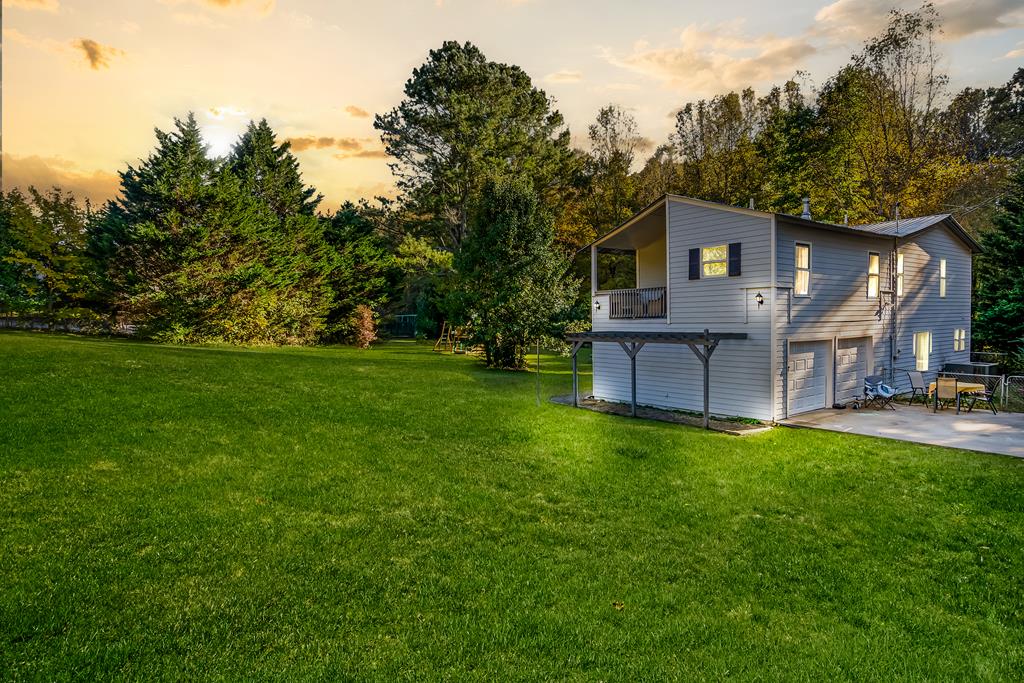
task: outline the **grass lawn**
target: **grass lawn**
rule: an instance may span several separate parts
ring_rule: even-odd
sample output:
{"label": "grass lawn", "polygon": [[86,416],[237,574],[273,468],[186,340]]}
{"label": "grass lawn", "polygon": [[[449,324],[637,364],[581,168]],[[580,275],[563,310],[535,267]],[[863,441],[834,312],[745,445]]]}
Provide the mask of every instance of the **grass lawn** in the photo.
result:
{"label": "grass lawn", "polygon": [[[395,342],[371,350],[187,348],[25,333],[1,333],[0,349],[0,679],[265,679],[640,680],[691,679],[1021,680],[1024,676],[1024,461],[825,432],[780,429],[742,439],[681,426],[631,420],[535,401],[535,374],[484,371],[473,358],[434,355],[428,346]],[[547,357],[542,394],[569,393],[566,360]]]}

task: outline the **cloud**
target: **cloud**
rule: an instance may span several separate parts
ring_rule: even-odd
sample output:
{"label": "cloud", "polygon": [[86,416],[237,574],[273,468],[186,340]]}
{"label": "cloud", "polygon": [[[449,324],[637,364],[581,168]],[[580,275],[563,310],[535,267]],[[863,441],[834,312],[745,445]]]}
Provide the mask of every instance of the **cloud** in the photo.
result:
{"label": "cloud", "polygon": [[1005,54],[1002,59],[1024,58],[1024,41],[1017,43],[1016,47]]}
{"label": "cloud", "polygon": [[547,83],[575,83],[583,80],[583,74],[579,71],[566,69],[562,69],[545,76],[543,80]]}
{"label": "cloud", "polygon": [[103,68],[109,68],[111,59],[119,57],[125,54],[124,50],[101,44],[91,39],[85,38],[81,38],[71,44],[82,52],[89,64],[91,69],[95,70],[99,70]]}
{"label": "cloud", "polygon": [[343,160],[353,158],[387,158],[388,154],[382,149],[362,149],[349,153],[339,153],[332,155],[339,160]]}
{"label": "cloud", "polygon": [[59,0],[3,0],[2,6],[6,8],[15,8],[29,10],[37,10],[55,13],[59,11]]}
{"label": "cloud", "polygon": [[349,105],[344,108],[344,111],[354,118],[368,118],[370,115],[370,113],[364,109],[354,105]]}
{"label": "cloud", "polygon": [[[817,11],[811,33],[824,36],[835,42],[856,42],[876,34],[885,27],[890,10],[895,6],[906,11],[920,8],[920,3],[915,0],[837,0]],[[954,41],[979,33],[994,32],[1024,26],[1024,7],[1019,0],[947,0],[938,2],[935,6],[942,21],[944,39]]]}
{"label": "cloud", "polygon": [[815,53],[818,49],[804,37],[777,37],[772,35],[750,36],[741,33],[739,23],[708,26],[689,25],[680,32],[678,46],[654,47],[642,41],[635,44],[632,53],[620,57],[606,51],[605,56],[610,63],[665,82],[670,87],[707,91],[751,85],[790,75],[797,69],[802,60]]}
{"label": "cloud", "polygon": [[248,112],[232,105],[222,105],[220,106],[210,107],[205,113],[206,117],[213,120],[223,120],[227,118],[241,118],[246,116]]}
{"label": "cloud", "polygon": [[119,192],[120,180],[117,174],[104,171],[83,171],[74,162],[60,157],[18,156],[4,153],[2,157],[3,165],[2,185],[4,190],[18,188],[25,190],[31,185],[43,191],[55,186],[71,191],[80,199],[88,199],[98,205],[109,199],[115,198]]}
{"label": "cloud", "polygon": [[[276,0],[160,0],[164,4],[170,5],[191,4],[207,9],[211,9],[222,12],[240,11],[262,17],[270,15],[275,9]],[[198,15],[191,15],[194,19]],[[190,15],[181,15],[182,17]]]}

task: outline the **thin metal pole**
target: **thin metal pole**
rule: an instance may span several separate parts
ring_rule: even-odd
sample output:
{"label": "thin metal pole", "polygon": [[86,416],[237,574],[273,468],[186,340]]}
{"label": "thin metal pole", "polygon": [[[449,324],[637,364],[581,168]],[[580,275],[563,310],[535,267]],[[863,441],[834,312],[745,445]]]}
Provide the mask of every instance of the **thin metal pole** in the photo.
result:
{"label": "thin metal pole", "polygon": [[703,401],[703,428],[708,430],[709,426],[709,360],[705,346],[704,354],[702,358],[704,374]]}
{"label": "thin metal pole", "polygon": [[572,354],[573,396],[573,406],[578,408],[578,384],[577,361],[577,354],[580,347],[576,344]]}
{"label": "thin metal pole", "polygon": [[541,370],[540,345],[540,341],[538,338],[537,343],[537,356],[536,379],[536,401],[538,408],[541,403],[541,389],[540,374]]}
{"label": "thin metal pole", "polygon": [[631,345],[630,362],[631,360],[631,416],[636,417],[637,400],[636,397],[636,345],[635,343]]}

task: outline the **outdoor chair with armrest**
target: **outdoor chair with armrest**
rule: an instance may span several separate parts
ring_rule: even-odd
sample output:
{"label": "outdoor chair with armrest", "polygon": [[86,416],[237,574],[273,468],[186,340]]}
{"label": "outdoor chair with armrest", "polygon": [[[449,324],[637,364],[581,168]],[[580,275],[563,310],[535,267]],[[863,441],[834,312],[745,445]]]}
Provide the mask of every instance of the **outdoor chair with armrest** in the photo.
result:
{"label": "outdoor chair with armrest", "polygon": [[911,405],[919,395],[925,404],[927,404],[928,392],[922,373],[919,371],[907,371],[908,376],[911,384],[911,395],[907,405]]}
{"label": "outdoor chair with armrest", "polygon": [[971,412],[978,401],[985,403],[994,415],[998,413],[993,401],[993,391],[986,389],[985,390],[972,392],[965,395],[966,408],[966,412]]}
{"label": "outdoor chair with armrest", "polygon": [[895,410],[892,404],[894,397],[896,393],[894,389],[884,384],[884,375],[871,375],[864,378],[864,407],[874,406],[878,408],[887,408]]}
{"label": "outdoor chair with armrest", "polygon": [[956,378],[938,377],[936,381],[933,412],[934,412],[940,407],[951,405],[955,402],[958,415],[960,411],[960,396]]}

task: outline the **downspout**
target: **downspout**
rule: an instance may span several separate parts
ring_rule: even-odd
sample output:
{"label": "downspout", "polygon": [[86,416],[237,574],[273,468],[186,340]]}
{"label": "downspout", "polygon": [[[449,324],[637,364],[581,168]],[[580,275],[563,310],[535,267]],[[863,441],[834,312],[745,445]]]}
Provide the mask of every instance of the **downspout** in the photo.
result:
{"label": "downspout", "polygon": [[889,266],[890,272],[890,287],[892,299],[892,312],[890,318],[890,347],[889,382],[895,387],[896,365],[898,353],[898,332],[899,298],[897,291],[898,274],[897,270],[899,238],[899,223],[900,219],[899,204],[897,200],[895,212],[896,228]]}

